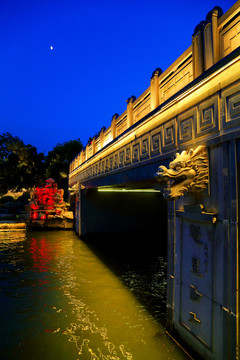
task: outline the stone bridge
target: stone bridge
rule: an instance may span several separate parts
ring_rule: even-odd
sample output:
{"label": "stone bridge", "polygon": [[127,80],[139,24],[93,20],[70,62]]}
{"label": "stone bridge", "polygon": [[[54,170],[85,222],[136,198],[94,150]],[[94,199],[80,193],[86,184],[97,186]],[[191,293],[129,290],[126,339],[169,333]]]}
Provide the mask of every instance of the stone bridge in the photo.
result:
{"label": "stone bridge", "polygon": [[71,163],[69,178],[70,193],[76,204],[75,230],[81,235],[92,232],[111,231],[130,232],[155,229],[160,233],[154,241],[166,242],[168,249],[168,281],[167,312],[168,328],[204,359],[239,359],[240,330],[239,326],[240,246],[239,241],[240,141],[240,0],[224,14],[218,6],[208,13],[205,20],[196,27],[192,36],[192,44],[164,73],[159,67],[153,72],[148,89],[137,99],[133,95],[128,99],[126,111],[122,115],[114,114],[109,128],[102,130]]}

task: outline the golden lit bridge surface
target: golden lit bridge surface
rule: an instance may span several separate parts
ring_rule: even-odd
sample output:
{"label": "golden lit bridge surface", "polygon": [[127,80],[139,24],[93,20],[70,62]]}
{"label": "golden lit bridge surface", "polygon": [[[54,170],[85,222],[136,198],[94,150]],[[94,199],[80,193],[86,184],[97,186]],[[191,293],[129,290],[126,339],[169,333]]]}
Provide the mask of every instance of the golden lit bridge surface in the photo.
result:
{"label": "golden lit bridge surface", "polygon": [[[158,68],[153,72],[149,88],[137,99],[133,96],[128,99],[126,111],[119,116],[115,114],[108,129],[104,129],[70,164],[69,185],[71,201],[75,203],[75,228],[79,235],[103,232],[138,233],[147,232],[150,250],[153,243],[167,246],[167,327],[205,360],[239,359],[240,328],[239,324],[240,302],[240,260],[239,227],[240,202],[239,198],[240,170],[240,0],[224,14],[218,6],[208,13],[205,20],[195,27],[191,45],[164,73]],[[164,195],[173,201],[166,203],[159,190],[166,178],[168,187]],[[152,229],[155,235],[151,238]]]}
{"label": "golden lit bridge surface", "polygon": [[69,183],[70,187],[79,182],[90,187],[128,183],[132,181],[143,181],[153,180],[154,171],[138,176],[132,179],[130,174],[127,179],[118,177],[101,180],[102,177],[106,177],[124,170],[136,168],[153,162],[158,164],[160,160],[173,156],[176,150],[188,148],[196,144],[212,140],[221,141],[222,136],[235,132],[239,127],[239,87],[240,53],[239,49],[240,39],[239,10],[239,0],[232,8],[223,15],[218,8],[208,14],[205,22],[197,26],[192,37],[192,45],[163,73],[160,68],[153,72],[149,88],[137,99],[133,96],[127,100],[127,110],[119,116],[114,114],[110,127],[101,131],[99,137],[93,139],[79,155],[72,161],[70,168]]}

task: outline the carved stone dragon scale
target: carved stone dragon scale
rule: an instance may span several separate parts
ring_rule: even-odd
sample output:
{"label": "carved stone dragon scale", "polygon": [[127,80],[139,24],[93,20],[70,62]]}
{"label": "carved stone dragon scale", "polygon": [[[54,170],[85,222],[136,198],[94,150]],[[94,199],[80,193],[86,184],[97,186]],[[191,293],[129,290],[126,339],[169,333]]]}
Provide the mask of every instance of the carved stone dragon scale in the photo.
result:
{"label": "carved stone dragon scale", "polygon": [[155,176],[158,182],[168,184],[168,189],[164,192],[164,197],[169,200],[173,200],[177,199],[181,196],[183,196],[185,192],[200,192],[206,189],[208,182],[208,159],[207,152],[205,146],[199,145],[195,150],[191,149],[190,151],[183,151],[181,154],[177,153],[175,158],[169,165],[169,170],[164,166],[159,166]]}

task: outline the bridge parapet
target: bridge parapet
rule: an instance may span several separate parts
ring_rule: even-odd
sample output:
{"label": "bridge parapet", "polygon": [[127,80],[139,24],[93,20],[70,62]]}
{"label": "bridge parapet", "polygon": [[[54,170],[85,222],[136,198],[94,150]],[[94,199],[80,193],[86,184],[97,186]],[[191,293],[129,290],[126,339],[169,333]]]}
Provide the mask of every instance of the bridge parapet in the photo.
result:
{"label": "bridge parapet", "polygon": [[[233,52],[240,44],[240,3],[239,1],[223,15],[221,9],[217,7],[208,13],[206,20],[196,27],[192,39],[192,45],[164,72],[157,68],[151,79],[149,88],[138,98],[131,97],[128,102],[126,111],[119,116],[115,115],[109,127],[101,131],[98,137],[93,139],[91,143],[71,162],[70,167],[69,185],[73,184],[77,181],[83,181],[90,177],[95,177],[121,168],[128,165],[134,165],[147,159],[151,159],[158,155],[167,155],[183,145],[187,145],[194,141],[198,142],[206,134],[214,136],[218,133],[227,128],[226,124],[219,123],[218,117],[219,111],[227,115],[234,111],[224,107],[223,88],[229,85],[219,74],[218,66],[227,66],[223,59]],[[210,84],[206,86],[206,82],[210,82],[216,75],[218,71],[219,85],[212,81],[212,89],[209,90]],[[196,90],[196,102],[189,94]],[[201,92],[198,97],[197,88],[201,88]],[[227,106],[233,107],[232,103],[228,101]],[[188,103],[184,102],[183,98],[188,99]]]}

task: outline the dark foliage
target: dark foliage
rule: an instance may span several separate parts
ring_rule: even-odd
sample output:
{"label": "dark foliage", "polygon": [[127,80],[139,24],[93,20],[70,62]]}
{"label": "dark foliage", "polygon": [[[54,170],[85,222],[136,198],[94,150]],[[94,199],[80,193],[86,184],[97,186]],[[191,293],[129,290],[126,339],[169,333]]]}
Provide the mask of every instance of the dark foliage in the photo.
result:
{"label": "dark foliage", "polygon": [[44,153],[37,153],[37,149],[33,146],[29,144],[25,145],[21,139],[13,136],[7,132],[0,135],[0,195],[5,193],[9,190],[20,190],[23,188],[30,188],[44,180],[45,166],[44,157]]}
{"label": "dark foliage", "polygon": [[76,140],[72,140],[65,142],[62,144],[58,143],[53,149],[53,150],[49,152],[46,158],[46,178],[53,178],[57,183],[59,188],[64,189],[64,196],[66,200],[68,193],[68,180],[67,176],[68,176],[70,162],[80,153],[83,147],[80,138]]}
{"label": "dark foliage", "polygon": [[68,194],[68,173],[70,163],[83,147],[80,139],[67,141],[62,144],[58,143],[45,158],[43,153],[37,153],[37,149],[31,145],[25,145],[23,141],[19,138],[14,136],[7,132],[0,135],[0,196],[5,194],[8,190],[17,191],[23,188],[28,189],[38,185],[44,184],[46,178],[53,178],[58,183],[58,187],[64,189],[65,197],[66,198]]}

